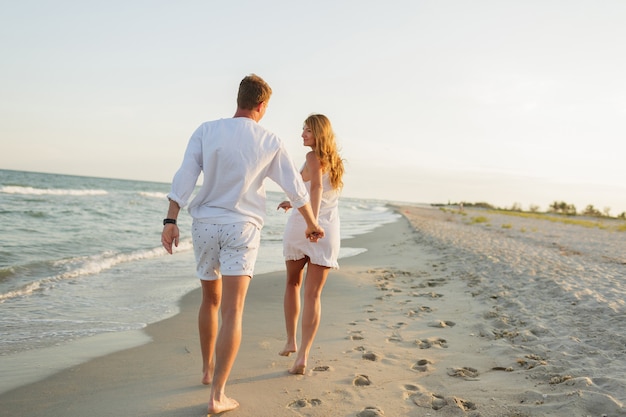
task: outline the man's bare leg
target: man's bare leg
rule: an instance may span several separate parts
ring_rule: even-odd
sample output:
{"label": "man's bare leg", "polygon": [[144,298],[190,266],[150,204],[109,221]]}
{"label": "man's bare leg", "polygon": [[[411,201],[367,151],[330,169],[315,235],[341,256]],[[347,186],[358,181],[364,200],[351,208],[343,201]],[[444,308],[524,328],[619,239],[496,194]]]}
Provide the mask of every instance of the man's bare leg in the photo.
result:
{"label": "man's bare leg", "polygon": [[308,263],[304,287],[304,305],[302,319],[302,336],[301,345],[294,363],[288,373],[297,374],[304,374],[306,369],[309,353],[316,335],[321,319],[321,296],[330,268],[314,264]]}
{"label": "man's bare leg", "polygon": [[198,323],[200,344],[202,356],[202,383],[207,386],[212,382],[214,367],[214,360],[215,346],[218,328],[219,318],[218,314],[221,300],[222,286],[222,279],[211,281],[201,280],[202,290],[202,299],[198,315]]}
{"label": "man's bare leg", "polygon": [[236,358],[240,346],[242,333],[242,322],[245,299],[250,281],[250,276],[223,276],[222,281],[222,298],[221,307],[222,323],[217,338],[215,351],[216,355],[215,367],[208,406],[208,414],[219,413],[231,410],[239,406],[237,401],[225,396],[225,386]]}
{"label": "man's bare leg", "polygon": [[292,353],[297,351],[297,327],[300,310],[300,293],[303,276],[303,270],[309,258],[305,258],[295,261],[286,261],[286,270],[287,276],[284,297],[284,313],[287,339],[283,350],[278,353],[282,356],[288,356]]}

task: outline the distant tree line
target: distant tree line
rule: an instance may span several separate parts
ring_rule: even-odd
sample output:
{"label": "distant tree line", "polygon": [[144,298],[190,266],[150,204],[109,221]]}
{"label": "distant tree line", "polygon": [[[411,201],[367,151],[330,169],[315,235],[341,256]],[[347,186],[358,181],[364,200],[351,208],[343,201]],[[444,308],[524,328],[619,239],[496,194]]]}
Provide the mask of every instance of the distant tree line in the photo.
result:
{"label": "distant tree line", "polygon": [[[574,204],[569,204],[563,201],[555,201],[547,207],[549,213],[561,214],[570,216],[574,216],[578,214],[585,216],[596,217],[610,217],[610,207],[605,207],[602,211],[597,209],[591,204],[587,205],[583,211],[578,212]],[[468,207],[501,210],[516,211],[521,212],[523,211],[521,203],[515,203],[509,208],[499,208],[485,202],[462,202],[453,204],[449,202],[448,205],[456,205],[460,207]],[[529,210],[531,212],[539,212],[540,207],[536,205],[530,205]],[[623,212],[615,217],[621,219],[626,219],[626,212]],[[435,206],[441,206],[444,204],[432,204]]]}
{"label": "distant tree line", "polygon": [[[568,204],[562,201],[560,202],[554,201],[549,207],[549,212],[564,214],[569,215],[575,215],[578,213],[575,206],[572,204]],[[585,209],[578,214],[591,217],[610,217],[610,207],[606,207],[601,211],[595,208],[594,205],[590,204],[585,207]],[[617,218],[626,219],[626,212],[623,212],[616,216]]]}

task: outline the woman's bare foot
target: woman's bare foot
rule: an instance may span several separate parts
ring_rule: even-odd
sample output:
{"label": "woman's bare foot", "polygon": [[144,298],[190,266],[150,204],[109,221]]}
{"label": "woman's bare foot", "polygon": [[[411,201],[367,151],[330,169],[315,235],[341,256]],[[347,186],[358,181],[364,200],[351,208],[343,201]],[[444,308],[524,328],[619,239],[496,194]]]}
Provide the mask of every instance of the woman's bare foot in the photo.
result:
{"label": "woman's bare foot", "polygon": [[232,410],[238,407],[239,403],[235,400],[228,397],[224,396],[222,400],[218,402],[219,401],[210,401],[208,405],[208,412],[209,416],[212,414],[216,414]]}
{"label": "woman's bare foot", "polygon": [[291,374],[298,375],[304,375],[305,373],[306,367],[306,363],[303,363],[296,361],[292,367],[292,368],[287,371]]}
{"label": "woman's bare foot", "polygon": [[212,381],[212,373],[210,373],[207,371],[206,371],[203,373],[202,382],[203,385],[210,385]]}
{"label": "woman's bare foot", "polygon": [[279,355],[282,356],[290,356],[291,353],[295,353],[297,350],[297,348],[295,344],[286,343],[286,344],[282,351],[279,352]]}
{"label": "woman's bare foot", "polygon": [[202,383],[204,385],[209,385],[212,383],[213,371],[213,367],[211,366],[210,365],[207,369],[203,370]]}

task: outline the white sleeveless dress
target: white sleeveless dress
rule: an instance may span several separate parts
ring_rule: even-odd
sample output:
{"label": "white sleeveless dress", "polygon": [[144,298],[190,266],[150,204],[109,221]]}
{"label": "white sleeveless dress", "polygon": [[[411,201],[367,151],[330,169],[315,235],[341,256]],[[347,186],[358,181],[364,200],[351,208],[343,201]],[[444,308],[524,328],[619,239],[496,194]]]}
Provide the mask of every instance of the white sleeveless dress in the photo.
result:
{"label": "white sleeveless dress", "polygon": [[[338,206],[339,192],[332,187],[328,173],[324,173],[322,179],[323,189],[318,222],[325,232],[325,236],[314,243],[309,241],[305,236],[306,222],[298,210],[294,209],[286,224],[283,240],[283,254],[286,260],[298,260],[308,256],[313,264],[339,269],[338,259],[340,244],[340,223]],[[306,181],[305,184],[310,194],[310,181]]]}

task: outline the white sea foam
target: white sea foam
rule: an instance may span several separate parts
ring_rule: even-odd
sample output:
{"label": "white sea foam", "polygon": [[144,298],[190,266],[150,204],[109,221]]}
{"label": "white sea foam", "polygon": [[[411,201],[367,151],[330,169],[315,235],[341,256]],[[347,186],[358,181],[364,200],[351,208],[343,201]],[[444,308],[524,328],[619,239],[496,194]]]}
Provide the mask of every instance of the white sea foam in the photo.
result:
{"label": "white sea foam", "polygon": [[160,199],[164,199],[163,200],[167,198],[167,193],[163,192],[153,192],[141,191],[143,192],[139,192],[139,195],[144,197]]}
{"label": "white sea foam", "polygon": [[2,186],[0,189],[0,193],[10,194],[33,195],[48,195],[65,196],[69,195],[74,196],[89,196],[106,195],[109,193],[105,190],[97,189],[55,189],[47,188],[43,189],[39,188],[18,186]]}
{"label": "white sea foam", "polygon": [[[116,266],[125,263],[142,260],[155,258],[167,255],[165,249],[161,247],[156,247],[151,249],[134,251],[130,253],[118,253],[106,252],[98,255],[65,259],[54,262],[53,266],[57,269],[65,269],[66,272],[40,279],[36,281],[27,283],[19,288],[0,294],[0,303],[13,298],[27,296],[43,289],[48,288],[58,282],[76,279],[80,277],[99,274]],[[180,242],[176,250],[180,252],[192,250],[193,246],[191,240],[185,240]]]}

